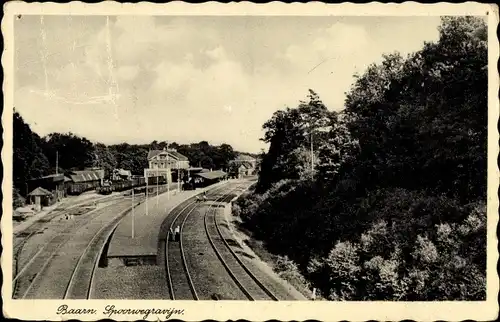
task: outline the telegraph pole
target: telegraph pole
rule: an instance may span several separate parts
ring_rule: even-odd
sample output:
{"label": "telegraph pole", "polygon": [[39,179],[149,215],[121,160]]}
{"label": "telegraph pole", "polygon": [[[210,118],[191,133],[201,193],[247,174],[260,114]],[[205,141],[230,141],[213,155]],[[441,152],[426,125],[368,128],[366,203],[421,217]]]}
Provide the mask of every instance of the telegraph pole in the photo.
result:
{"label": "telegraph pole", "polygon": [[159,200],[159,185],[158,180],[159,182],[158,173],[158,169],[157,167],[156,176],[156,184],[157,192],[156,201],[156,205],[158,208]]}
{"label": "telegraph pole", "polygon": [[169,186],[170,182],[169,183],[169,178],[171,178],[171,172],[169,166],[170,166],[169,161],[169,156],[168,147],[169,143],[167,140],[167,162],[167,174],[166,178],[167,190],[167,200],[171,199],[170,198],[170,190]]}
{"label": "telegraph pole", "polygon": [[134,195],[134,189],[132,186],[132,234],[132,238],[136,237],[135,236],[135,218]]}
{"label": "telegraph pole", "polygon": [[146,198],[146,217],[148,214],[148,182],[149,176],[147,170],[146,173],[146,190],[145,194]]}
{"label": "telegraph pole", "polygon": [[178,175],[177,179],[178,185],[178,192],[180,192],[180,169],[179,160],[177,163]]}
{"label": "telegraph pole", "polygon": [[58,174],[58,151],[56,151],[56,174]]}

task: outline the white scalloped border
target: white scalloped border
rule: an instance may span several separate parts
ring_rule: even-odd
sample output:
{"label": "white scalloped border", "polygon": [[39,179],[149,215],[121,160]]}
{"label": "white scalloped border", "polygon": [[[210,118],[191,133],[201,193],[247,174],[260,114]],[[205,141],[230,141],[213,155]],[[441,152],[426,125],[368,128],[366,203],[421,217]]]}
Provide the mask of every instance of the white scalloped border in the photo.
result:
{"label": "white scalloped border", "polygon": [[[82,2],[56,3],[27,3],[12,1],[4,5],[4,16],[1,26],[4,43],[2,62],[4,73],[3,91],[4,95],[4,108],[2,116],[3,135],[2,160],[5,175],[2,184],[4,214],[1,221],[3,250],[1,259],[3,276],[12,276],[12,218],[11,214],[12,182],[13,63],[14,51],[13,23],[15,14],[52,15],[70,14],[81,15],[238,15],[332,16],[395,16],[488,15],[489,57],[488,178],[488,218],[487,301],[481,302],[270,302],[263,303],[236,301],[209,302],[144,300],[140,301],[109,300],[73,301],[66,303],[75,308],[96,308],[100,313],[108,303],[125,308],[185,308],[185,315],[171,317],[186,320],[197,320],[212,319],[216,320],[241,319],[260,321],[272,319],[285,320],[348,320],[353,321],[410,319],[419,321],[450,320],[494,320],[498,315],[497,297],[499,289],[499,281],[496,267],[498,256],[496,231],[498,223],[498,202],[499,172],[497,162],[499,137],[497,127],[499,116],[498,88],[499,84],[497,65],[499,54],[498,40],[496,33],[499,19],[497,6],[470,2],[459,4],[438,3],[425,5],[414,2],[384,4],[376,2],[365,4],[327,4],[316,2],[287,4],[275,1],[265,4],[246,2],[224,4],[214,1],[201,4],[188,4],[178,1],[165,4],[156,4],[145,2],[124,4],[108,1],[92,4]],[[64,301],[34,300],[10,300],[11,280],[5,280],[2,286],[3,310],[4,316],[26,320],[60,320],[73,318],[86,321],[107,318],[103,315],[87,316],[57,316],[56,309]],[[115,319],[132,321],[142,318],[139,316],[114,316]],[[150,315],[148,320],[158,320],[154,315]]]}

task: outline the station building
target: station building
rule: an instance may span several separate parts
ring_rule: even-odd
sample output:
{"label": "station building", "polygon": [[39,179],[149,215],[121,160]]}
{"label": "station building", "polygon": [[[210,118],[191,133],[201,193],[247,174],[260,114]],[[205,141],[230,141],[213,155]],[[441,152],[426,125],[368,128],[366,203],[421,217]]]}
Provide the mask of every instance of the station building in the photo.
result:
{"label": "station building", "polygon": [[174,149],[164,149],[162,150],[153,150],[149,151],[147,158],[148,158],[148,168],[144,170],[144,177],[158,176],[162,176],[166,178],[167,182],[172,183],[172,172],[175,172],[176,179],[181,173],[186,172],[190,169],[189,162],[188,158],[178,152]]}

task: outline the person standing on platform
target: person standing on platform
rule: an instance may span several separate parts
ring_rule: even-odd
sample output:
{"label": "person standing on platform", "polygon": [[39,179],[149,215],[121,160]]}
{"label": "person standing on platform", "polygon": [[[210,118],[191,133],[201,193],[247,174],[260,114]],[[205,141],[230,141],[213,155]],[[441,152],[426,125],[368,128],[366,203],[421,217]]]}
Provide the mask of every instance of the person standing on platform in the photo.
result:
{"label": "person standing on platform", "polygon": [[175,229],[175,240],[178,241],[180,240],[180,228],[178,225]]}

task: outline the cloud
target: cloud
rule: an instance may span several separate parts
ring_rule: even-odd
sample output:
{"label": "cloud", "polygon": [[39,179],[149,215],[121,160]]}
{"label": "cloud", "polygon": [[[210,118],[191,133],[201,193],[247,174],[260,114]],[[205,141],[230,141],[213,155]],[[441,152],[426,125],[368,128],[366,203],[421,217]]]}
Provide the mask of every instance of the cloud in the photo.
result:
{"label": "cloud", "polygon": [[118,68],[117,72],[117,76],[121,79],[126,81],[130,81],[134,79],[135,79],[139,72],[139,68],[136,64],[135,66],[122,66]]}
{"label": "cloud", "polygon": [[[54,131],[71,131],[105,143],[127,142],[137,143],[168,139],[186,143],[207,140],[215,144],[226,142],[241,150],[258,151],[263,145],[258,139],[263,135],[261,127],[273,112],[286,106],[296,106],[299,100],[304,99],[309,88],[314,89],[330,109],[341,109],[355,72],[362,72],[367,65],[379,59],[384,52],[417,50],[424,40],[435,38],[435,26],[423,20],[404,19],[396,22],[356,23],[348,19],[326,19],[287,18],[294,28],[290,28],[281,18],[241,18],[124,16],[107,18],[106,17],[73,17],[70,26],[67,19],[45,17],[46,42],[40,40],[39,17],[23,19],[24,26],[16,29],[16,84],[15,101],[16,107],[41,135]],[[39,56],[43,49],[53,55],[44,64]],[[45,72],[48,80],[45,86]]]}
{"label": "cloud", "polygon": [[219,46],[211,50],[207,50],[206,53],[209,57],[215,60],[222,60],[226,59],[226,53],[223,47]]}

